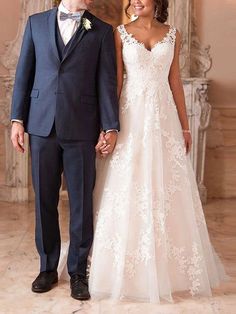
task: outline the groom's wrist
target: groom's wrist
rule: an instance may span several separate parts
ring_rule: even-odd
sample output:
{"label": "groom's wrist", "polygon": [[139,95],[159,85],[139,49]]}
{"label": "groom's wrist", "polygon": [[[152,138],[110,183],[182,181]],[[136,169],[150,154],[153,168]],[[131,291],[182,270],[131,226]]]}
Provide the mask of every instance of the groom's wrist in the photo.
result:
{"label": "groom's wrist", "polygon": [[105,130],[105,134],[109,133],[114,132],[118,133],[119,131],[116,129],[107,129],[109,130]]}
{"label": "groom's wrist", "polygon": [[13,119],[11,120],[11,124],[13,124],[15,122],[19,123],[23,125],[23,120],[17,119]]}

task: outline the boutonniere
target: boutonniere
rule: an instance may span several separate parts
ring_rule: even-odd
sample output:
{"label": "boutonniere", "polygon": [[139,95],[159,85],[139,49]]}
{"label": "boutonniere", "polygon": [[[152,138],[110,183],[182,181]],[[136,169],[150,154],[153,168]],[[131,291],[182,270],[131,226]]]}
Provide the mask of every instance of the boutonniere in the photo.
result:
{"label": "boutonniere", "polygon": [[92,25],[91,21],[86,18],[83,18],[82,22],[83,24],[84,29],[88,30],[87,31],[91,29],[92,29]]}

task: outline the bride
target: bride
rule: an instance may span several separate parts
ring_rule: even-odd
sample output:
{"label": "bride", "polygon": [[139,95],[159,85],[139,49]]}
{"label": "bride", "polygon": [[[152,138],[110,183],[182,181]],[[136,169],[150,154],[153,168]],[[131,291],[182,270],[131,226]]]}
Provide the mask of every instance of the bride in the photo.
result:
{"label": "bride", "polygon": [[[194,175],[189,157],[189,152],[192,144],[179,69],[179,54],[181,43],[180,34],[174,27],[166,25],[168,0],[130,0],[125,13],[132,7],[134,14],[139,18],[126,25],[120,25],[115,32],[118,72],[118,93],[120,97],[120,109],[121,131],[113,154],[99,161],[94,196],[95,216],[95,232],[89,281],[90,292],[93,299],[107,297],[118,300],[125,299],[143,300],[150,302],[159,302],[161,298],[172,302],[172,292],[188,291],[190,295],[211,295],[211,288],[217,286],[224,275],[224,270],[211,245]],[[109,145],[105,145],[102,137],[97,149],[103,157],[109,154]],[[123,80],[124,69],[127,79]]]}

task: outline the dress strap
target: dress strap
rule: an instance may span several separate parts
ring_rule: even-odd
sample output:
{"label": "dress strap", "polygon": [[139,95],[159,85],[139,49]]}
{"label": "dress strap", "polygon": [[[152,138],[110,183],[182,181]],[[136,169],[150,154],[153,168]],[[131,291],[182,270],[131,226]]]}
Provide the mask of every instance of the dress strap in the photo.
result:
{"label": "dress strap", "polygon": [[175,44],[176,39],[176,35],[177,29],[175,27],[171,26],[170,25],[170,29],[167,37],[173,45],[174,44]]}
{"label": "dress strap", "polygon": [[126,29],[125,28],[123,24],[121,26],[120,24],[117,28],[117,29],[120,34],[120,36],[123,44],[125,42],[127,35]]}
{"label": "dress strap", "polygon": [[124,36],[126,33],[126,31],[124,25],[122,24],[123,25],[119,25],[117,28],[117,29],[120,34],[120,35]]}
{"label": "dress strap", "polygon": [[125,27],[122,23],[122,25],[119,25],[117,28],[117,29],[120,34],[121,39],[123,44],[126,43],[131,43],[135,40],[131,37],[133,36],[127,32]]}

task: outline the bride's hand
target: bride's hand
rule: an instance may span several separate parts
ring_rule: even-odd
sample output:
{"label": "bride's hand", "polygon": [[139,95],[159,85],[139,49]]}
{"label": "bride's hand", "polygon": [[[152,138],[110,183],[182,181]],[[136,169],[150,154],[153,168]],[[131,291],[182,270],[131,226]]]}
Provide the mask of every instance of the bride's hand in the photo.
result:
{"label": "bride's hand", "polygon": [[192,137],[190,132],[184,132],[183,130],[183,135],[185,143],[186,150],[186,154],[188,154],[190,152],[192,145]]}
{"label": "bride's hand", "polygon": [[95,148],[97,155],[98,158],[102,158],[106,157],[107,154],[106,153],[104,154],[103,152],[104,150],[107,146],[107,141],[105,137],[105,133],[103,130],[100,134],[98,142]]}

